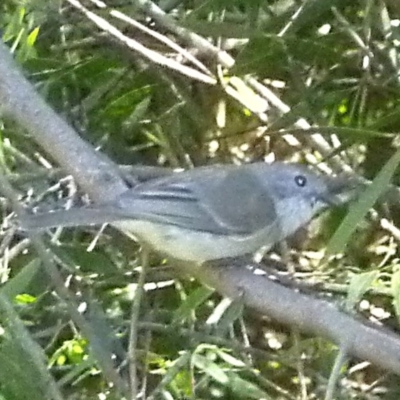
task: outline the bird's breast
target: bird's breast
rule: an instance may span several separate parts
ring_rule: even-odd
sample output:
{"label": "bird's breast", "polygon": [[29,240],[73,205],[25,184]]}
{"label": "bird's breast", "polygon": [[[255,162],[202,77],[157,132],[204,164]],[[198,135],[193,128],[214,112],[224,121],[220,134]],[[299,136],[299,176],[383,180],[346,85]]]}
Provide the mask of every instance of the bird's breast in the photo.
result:
{"label": "bird's breast", "polygon": [[168,255],[181,260],[202,263],[207,261],[225,258],[235,257],[254,252],[264,246],[269,247],[276,242],[275,235],[271,235],[272,231],[270,226],[249,235],[218,235],[213,233],[201,231],[193,231],[176,226],[156,223],[145,221],[131,220],[115,223],[121,229],[129,232],[134,235],[137,239],[145,242],[155,250],[163,254]]}

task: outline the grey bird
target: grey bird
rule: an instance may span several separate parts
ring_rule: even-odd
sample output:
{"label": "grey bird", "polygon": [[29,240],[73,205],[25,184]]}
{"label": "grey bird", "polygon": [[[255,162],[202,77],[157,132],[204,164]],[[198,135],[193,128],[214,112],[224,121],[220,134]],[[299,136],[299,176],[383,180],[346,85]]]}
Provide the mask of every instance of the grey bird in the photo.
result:
{"label": "grey bird", "polygon": [[177,259],[199,263],[208,261],[235,257],[253,253],[262,248],[267,249],[290,235],[307,223],[319,212],[330,205],[334,204],[337,197],[344,189],[343,179],[319,175],[298,164],[273,163],[269,164],[259,162],[245,165],[217,165],[201,167],[148,180],[128,190],[111,203],[98,204],[85,208],[78,208],[24,217],[21,222],[22,230],[41,230],[58,226],[74,226],[94,224],[111,223],[118,228],[131,234],[158,252]]}

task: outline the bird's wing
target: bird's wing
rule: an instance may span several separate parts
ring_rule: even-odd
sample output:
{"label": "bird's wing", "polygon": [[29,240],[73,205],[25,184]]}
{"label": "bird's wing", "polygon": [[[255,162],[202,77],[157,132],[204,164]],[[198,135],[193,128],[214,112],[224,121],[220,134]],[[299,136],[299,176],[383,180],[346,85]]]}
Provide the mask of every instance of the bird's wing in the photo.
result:
{"label": "bird's wing", "polygon": [[128,218],[142,218],[153,222],[166,223],[188,229],[226,235],[233,234],[251,234],[277,222],[274,204],[266,189],[248,168],[241,167],[214,167],[189,171],[146,183],[126,192],[119,198],[117,206],[122,214]]}

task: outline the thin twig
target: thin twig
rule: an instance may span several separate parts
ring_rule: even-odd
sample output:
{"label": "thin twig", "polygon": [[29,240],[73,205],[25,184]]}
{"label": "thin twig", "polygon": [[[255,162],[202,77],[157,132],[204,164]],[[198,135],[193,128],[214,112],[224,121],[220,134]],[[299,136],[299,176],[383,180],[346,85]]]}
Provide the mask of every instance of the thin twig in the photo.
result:
{"label": "thin twig", "polygon": [[84,7],[78,0],[67,0],[71,5],[78,9],[100,28],[119,40],[125,44],[131,49],[137,52],[147,59],[157,64],[179,72],[184,75],[207,84],[214,85],[217,83],[216,79],[199,71],[181,64],[169,58],[163,56],[157,52],[147,48],[137,41],[128,37],[106,20]]}
{"label": "thin twig", "polygon": [[138,326],[141,304],[144,292],[144,287],[149,260],[149,249],[146,247],[142,247],[141,260],[142,267],[136,287],[134,299],[132,305],[130,326],[129,347],[128,353],[129,361],[130,389],[131,399],[134,400],[138,397],[138,389],[139,385],[137,373],[137,364],[138,360],[137,355]]}
{"label": "thin twig", "polygon": [[325,395],[325,400],[333,400],[334,398],[334,392],[340,376],[342,367],[346,364],[348,360],[348,356],[345,350],[341,348],[335,360],[334,366],[332,369],[329,379],[326,392]]}
{"label": "thin twig", "polygon": [[188,51],[180,46],[176,43],[164,35],[147,27],[139,22],[116,10],[110,11],[110,15],[114,17],[123,21],[127,22],[138,29],[144,32],[158,40],[177,52],[179,54],[192,63],[206,74],[213,76],[212,72],[201,62]]}

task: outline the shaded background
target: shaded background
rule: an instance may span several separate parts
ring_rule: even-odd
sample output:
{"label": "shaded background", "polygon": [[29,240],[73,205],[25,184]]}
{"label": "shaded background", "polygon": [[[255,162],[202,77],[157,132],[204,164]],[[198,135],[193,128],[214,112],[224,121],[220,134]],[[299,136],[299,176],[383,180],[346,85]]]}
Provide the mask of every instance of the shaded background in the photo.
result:
{"label": "shaded background", "polygon": [[[162,1],[155,3],[140,1],[108,1],[105,7],[94,1],[4,1],[0,4],[1,35],[42,96],[89,142],[120,164],[138,164],[188,168],[203,164],[282,160],[322,165],[328,173],[352,170],[370,180],[382,173],[390,158],[398,155],[400,7],[396,1],[279,1]],[[1,334],[1,325],[11,323],[4,309],[0,315],[0,395],[5,399],[46,398],[46,377],[25,351],[31,339],[43,349],[47,357],[44,361],[67,399],[120,398],[105,371],[100,372],[101,358],[114,354],[114,369],[126,380],[131,304],[136,292],[141,262],[138,246],[109,227],[100,236],[95,228],[59,231],[47,240],[49,248],[55,253],[68,289],[78,303],[98,341],[89,349],[87,339],[72,322],[65,302],[56,295],[26,237],[10,236],[10,211],[3,202],[3,216],[0,276],[3,294],[13,300],[19,315],[29,329],[29,340],[15,330],[13,335]],[[303,336],[237,305],[225,305],[217,294],[186,277],[178,281],[170,263],[151,253],[138,327],[138,373],[141,391],[156,398],[175,399],[318,399],[323,398],[337,349],[327,341]],[[353,220],[336,232],[348,210],[344,208],[325,214],[305,231],[290,240],[290,259],[296,263],[296,277],[316,284],[319,291],[341,305],[346,302],[368,317],[397,329],[399,272],[398,235],[399,211],[397,204],[381,202],[361,220],[353,208]],[[29,208],[44,210],[69,204],[79,206],[87,201],[71,179],[64,176],[53,161],[18,126],[5,119],[1,121],[0,162],[21,199]],[[386,376],[376,368],[351,360],[336,395],[337,399],[398,399],[400,389],[397,377]],[[183,48],[218,77],[218,85],[207,84],[149,60],[150,50],[181,65],[199,69],[173,48],[109,12],[118,11]],[[97,26],[79,4],[146,48],[142,54],[129,48],[124,40]],[[196,34],[229,53],[236,62],[228,69],[210,48],[199,46],[185,35]],[[335,256],[327,262],[320,262],[328,245]],[[398,185],[398,170],[391,168],[392,181]],[[187,28],[183,36],[172,29],[171,25]],[[266,96],[253,80],[273,92]],[[165,14],[155,14],[149,5],[157,5]],[[376,190],[383,193],[386,185],[378,182]]]}

